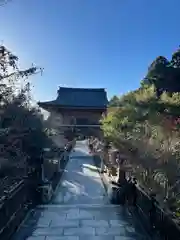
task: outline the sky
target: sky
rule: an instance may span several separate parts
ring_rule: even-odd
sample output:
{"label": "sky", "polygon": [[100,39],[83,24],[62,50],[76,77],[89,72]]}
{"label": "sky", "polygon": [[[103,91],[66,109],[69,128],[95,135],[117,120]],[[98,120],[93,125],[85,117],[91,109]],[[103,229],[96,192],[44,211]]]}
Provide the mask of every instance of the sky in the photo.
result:
{"label": "sky", "polygon": [[29,67],[32,63],[44,68],[43,74],[34,76],[32,79],[34,87],[33,90],[34,98],[38,101],[54,100],[57,96],[57,90],[59,86],[76,87],[106,88],[109,98],[115,95],[120,95],[129,91],[136,89],[145,75],[150,64],[157,56],[162,55],[169,58],[173,52],[177,49],[180,44],[179,18],[180,0],[167,1],[163,0],[12,0],[8,3],[0,8],[0,41],[13,52],[19,56],[21,67]]}

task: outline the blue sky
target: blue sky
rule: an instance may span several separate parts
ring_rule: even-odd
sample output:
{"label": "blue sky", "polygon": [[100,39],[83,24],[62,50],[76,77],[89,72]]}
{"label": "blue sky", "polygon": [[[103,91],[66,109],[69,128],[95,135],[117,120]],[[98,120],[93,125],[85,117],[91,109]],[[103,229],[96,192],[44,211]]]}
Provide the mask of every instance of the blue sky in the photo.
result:
{"label": "blue sky", "polygon": [[57,86],[86,87],[106,87],[109,97],[115,94],[121,94],[138,87],[140,81],[146,73],[148,66],[156,56],[161,55],[169,57],[174,50],[180,45],[179,16],[180,0],[167,1],[163,0],[13,0],[5,6],[0,8],[0,40],[20,57],[20,62],[23,67],[28,67],[33,63],[45,68],[43,75],[34,77],[34,95],[37,100],[50,100],[56,97]]}

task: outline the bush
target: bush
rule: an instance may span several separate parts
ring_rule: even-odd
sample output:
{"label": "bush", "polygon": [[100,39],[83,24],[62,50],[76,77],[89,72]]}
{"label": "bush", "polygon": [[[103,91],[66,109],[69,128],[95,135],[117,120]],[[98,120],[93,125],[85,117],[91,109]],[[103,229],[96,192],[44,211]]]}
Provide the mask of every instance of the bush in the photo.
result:
{"label": "bush", "polygon": [[[167,77],[171,77],[172,81],[177,82],[179,74],[179,66],[173,55],[173,62],[168,62],[171,66],[168,74],[163,74],[162,70],[168,68],[167,62],[162,62],[165,64],[165,68],[154,68],[156,67],[150,68],[147,77],[151,77],[154,76],[153,81],[148,80],[144,80],[140,88],[118,98],[112,98],[116,100],[116,107],[109,107],[107,116],[102,119],[102,127],[105,138],[113,142],[113,144],[129,157],[128,158],[132,165],[132,169],[147,189],[154,189],[159,193],[159,197],[162,199],[168,198],[169,200],[180,191],[179,179],[180,173],[179,169],[180,157],[180,133],[179,129],[180,125],[180,94],[177,89],[172,89],[170,82],[168,87],[168,79],[164,79]],[[163,80],[166,85],[163,90]],[[161,90],[159,87],[161,84]]]}
{"label": "bush", "polygon": [[[42,70],[35,67],[33,67],[23,70],[19,69],[18,64],[18,57],[12,54],[8,49],[3,46],[0,46],[0,135],[1,133],[0,144],[1,149],[0,156],[0,162],[1,170],[6,167],[7,175],[10,168],[17,169],[22,169],[22,174],[27,174],[28,166],[36,165],[38,164],[42,154],[42,150],[48,140],[47,136],[44,130],[43,119],[39,109],[35,107],[32,107],[31,100],[31,94],[30,83],[26,80],[32,75],[37,73]],[[23,82],[23,87],[17,88],[19,81]]]}

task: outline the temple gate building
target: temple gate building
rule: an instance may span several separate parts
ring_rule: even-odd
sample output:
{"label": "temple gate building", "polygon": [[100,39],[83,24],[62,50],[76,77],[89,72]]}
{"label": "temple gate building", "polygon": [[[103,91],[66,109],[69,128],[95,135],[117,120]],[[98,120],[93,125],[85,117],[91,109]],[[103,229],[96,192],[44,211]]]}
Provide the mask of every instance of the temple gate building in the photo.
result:
{"label": "temple gate building", "polygon": [[50,113],[48,120],[49,125],[57,130],[58,130],[58,136],[63,145],[64,137],[67,138],[70,133],[86,135],[97,135],[101,134],[100,125],[100,119],[102,118],[102,114],[106,113],[107,105],[108,103],[107,94],[104,88],[93,89],[87,88],[76,88],[60,87],[57,92],[58,96],[57,96],[56,100],[44,102],[39,102],[38,105]]}

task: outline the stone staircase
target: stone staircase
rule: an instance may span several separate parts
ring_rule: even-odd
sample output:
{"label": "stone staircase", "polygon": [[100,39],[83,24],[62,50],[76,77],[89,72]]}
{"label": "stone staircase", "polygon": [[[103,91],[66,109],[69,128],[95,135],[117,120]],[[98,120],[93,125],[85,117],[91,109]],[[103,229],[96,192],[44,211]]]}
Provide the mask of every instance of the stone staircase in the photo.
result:
{"label": "stone staircase", "polygon": [[128,212],[125,207],[112,205],[109,202],[108,196],[95,165],[92,157],[90,154],[85,140],[77,143],[74,149],[71,153],[66,169],[61,179],[61,181],[54,198],[50,204],[37,206],[34,210],[30,211],[28,215],[19,228],[13,240],[93,240],[147,240],[149,239],[142,229],[139,225],[139,221],[134,221],[132,217]]}
{"label": "stone staircase", "polygon": [[88,239],[97,240],[136,240],[134,239],[143,240],[148,239],[147,237],[143,237],[144,233],[142,234],[140,229],[133,224],[131,216],[127,214],[126,210],[120,206],[110,205],[103,205],[99,204],[95,205],[90,204],[68,205],[46,205],[38,206],[35,210],[30,212],[25,220],[22,224],[20,230],[16,239],[19,240],[23,239],[32,240],[90,240]]}

